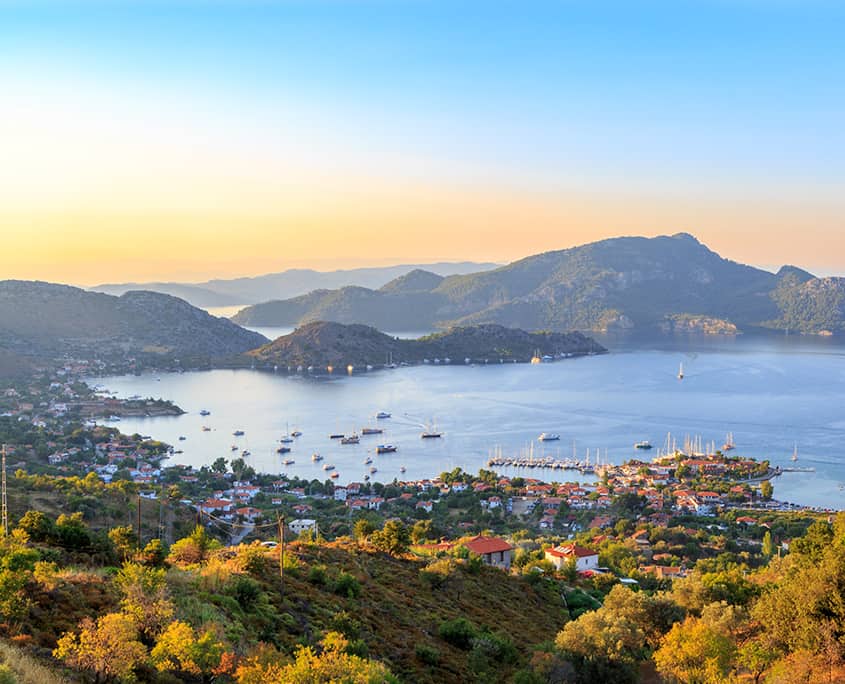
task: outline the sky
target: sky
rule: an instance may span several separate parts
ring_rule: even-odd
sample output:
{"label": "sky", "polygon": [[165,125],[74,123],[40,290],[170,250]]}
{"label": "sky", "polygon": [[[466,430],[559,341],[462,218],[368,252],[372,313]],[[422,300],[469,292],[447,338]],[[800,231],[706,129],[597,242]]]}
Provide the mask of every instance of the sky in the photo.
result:
{"label": "sky", "polygon": [[354,0],[144,1],[0,0],[0,276],[90,285],[103,282],[190,281],[272,272],[292,267],[336,268],[442,260],[511,261],[524,256],[618,235],[653,235],[688,231],[726,257],[771,268],[789,262],[824,274],[845,273],[845,4],[823,0],[519,1]]}

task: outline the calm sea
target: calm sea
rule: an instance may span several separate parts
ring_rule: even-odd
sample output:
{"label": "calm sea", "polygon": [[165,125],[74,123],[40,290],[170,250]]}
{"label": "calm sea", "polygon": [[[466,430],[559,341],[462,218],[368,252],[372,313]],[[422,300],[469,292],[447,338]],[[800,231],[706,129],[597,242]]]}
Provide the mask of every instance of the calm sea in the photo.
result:
{"label": "calm sea", "polygon": [[[665,444],[669,432],[680,446],[687,434],[720,446],[732,432],[736,452],[788,467],[796,443],[800,459],[794,465],[816,468],[814,473],[787,473],[774,481],[775,498],[808,505],[845,508],[845,347],[830,338],[741,336],[737,337],[599,338],[611,354],[538,365],[424,366],[313,378],[246,370],[96,378],[90,381],[124,396],[164,397],[173,400],[188,413],[178,418],[124,419],[119,425],[124,432],[137,432],[170,442],[185,451],[170,462],[200,466],[250,450],[249,463],[261,471],[327,479],[321,464],[335,464],[340,482],[360,481],[369,467],[363,461],[370,456],[376,469],[373,480],[430,477],[458,466],[475,473],[497,447],[506,455],[526,454],[532,443],[534,456],[585,457],[587,449],[614,463],[649,454],[633,450],[633,442],[649,439],[655,447]],[[385,435],[362,437],[359,446],[341,446],[329,433],[359,431],[366,426],[384,427]],[[280,435],[294,428],[303,431],[286,457],[275,454]],[[561,481],[570,477],[562,472],[501,470]],[[421,440],[420,430],[431,423],[444,433],[441,439]],[[374,449],[380,442],[398,445],[398,453],[378,456]],[[542,444],[536,441],[541,432],[559,433],[561,441]],[[376,421],[377,411],[390,411],[392,419]],[[679,364],[684,364],[685,379],[677,380]],[[325,460],[313,464],[311,454],[320,453]],[[294,465],[282,466],[282,458],[293,458]],[[233,437],[234,430],[245,430],[244,437]],[[212,412],[207,418],[198,414],[203,408]],[[273,336],[281,331],[258,329]]]}

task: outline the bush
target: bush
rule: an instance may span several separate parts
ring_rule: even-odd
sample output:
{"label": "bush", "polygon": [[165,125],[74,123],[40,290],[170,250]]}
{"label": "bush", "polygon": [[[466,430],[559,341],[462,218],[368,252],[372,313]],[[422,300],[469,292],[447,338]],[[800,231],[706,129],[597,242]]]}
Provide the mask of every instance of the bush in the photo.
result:
{"label": "bush", "polygon": [[312,584],[318,586],[326,586],[328,579],[325,565],[315,565],[310,568],[308,575],[307,581]]}
{"label": "bush", "polygon": [[442,586],[450,576],[454,574],[457,569],[457,565],[453,559],[445,558],[431,563],[424,568],[420,569],[419,574],[420,580],[431,588],[438,588]]}
{"label": "bush", "polygon": [[415,646],[415,654],[418,660],[428,665],[435,666],[440,662],[440,654],[439,650],[431,646],[420,643]]}
{"label": "bush", "polygon": [[463,617],[443,622],[440,626],[439,631],[439,635],[443,640],[452,645],[463,650],[468,650],[471,648],[473,639],[477,636],[478,631],[474,625]]}
{"label": "bush", "polygon": [[334,593],[347,596],[350,598],[357,598],[360,594],[361,590],[361,586],[358,580],[352,575],[341,570],[334,583]]}
{"label": "bush", "polygon": [[248,610],[258,603],[263,592],[258,582],[247,576],[236,576],[226,587],[226,593],[233,597],[243,610]]}

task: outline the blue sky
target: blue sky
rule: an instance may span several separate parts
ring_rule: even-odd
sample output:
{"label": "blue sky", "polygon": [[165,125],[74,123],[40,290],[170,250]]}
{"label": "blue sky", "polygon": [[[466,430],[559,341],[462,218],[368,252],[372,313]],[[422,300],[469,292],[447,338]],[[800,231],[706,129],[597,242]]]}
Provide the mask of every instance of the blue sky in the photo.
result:
{"label": "blue sky", "polygon": [[[832,2],[741,1],[705,2],[355,2],[36,2],[0,2],[0,78],[38,91],[31,105],[57,106],[44,93],[96,93],[96,102],[138,103],[138,109],[196,111],[198,119],[216,117],[210,127],[218,145],[226,130],[253,128],[259,136],[273,137],[275,127],[308,130],[301,138],[316,151],[308,163],[339,176],[366,175],[372,184],[390,182],[523,193],[571,193],[620,203],[670,200],[690,205],[742,203],[742,212],[753,216],[753,202],[787,201],[807,207],[816,220],[817,241],[843,231],[839,189],[845,180],[845,40],[845,6]],[[125,132],[147,138],[155,145],[155,125],[128,121]],[[596,226],[597,238],[614,230]],[[757,261],[780,262],[774,253]],[[771,224],[764,213],[757,229]],[[487,256],[507,259],[505,251]]]}

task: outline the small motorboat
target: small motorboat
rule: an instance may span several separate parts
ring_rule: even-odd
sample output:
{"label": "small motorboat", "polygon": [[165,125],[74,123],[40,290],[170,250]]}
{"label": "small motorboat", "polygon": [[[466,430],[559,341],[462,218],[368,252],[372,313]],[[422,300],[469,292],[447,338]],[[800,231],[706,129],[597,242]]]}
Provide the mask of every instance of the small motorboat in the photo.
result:
{"label": "small motorboat", "polygon": [[376,453],[381,454],[389,453],[393,453],[397,451],[397,447],[393,445],[378,445],[376,449]]}

